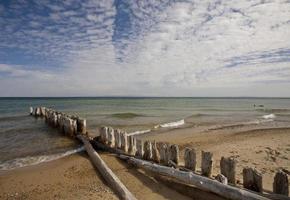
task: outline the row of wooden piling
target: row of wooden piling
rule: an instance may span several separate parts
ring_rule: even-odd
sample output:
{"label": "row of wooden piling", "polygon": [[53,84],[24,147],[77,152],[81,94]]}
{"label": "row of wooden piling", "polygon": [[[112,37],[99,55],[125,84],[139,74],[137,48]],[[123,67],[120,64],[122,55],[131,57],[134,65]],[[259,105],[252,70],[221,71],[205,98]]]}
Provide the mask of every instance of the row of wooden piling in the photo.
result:
{"label": "row of wooden piling", "polygon": [[78,134],[86,134],[86,119],[81,118],[77,116],[65,114],[66,113],[59,112],[49,108],[43,107],[30,107],[30,115],[32,115],[36,117],[43,117],[47,123],[48,124],[53,127],[57,128],[63,133],[71,137],[75,137]]}
{"label": "row of wooden piling", "polygon": [[[155,162],[156,163],[168,166],[173,166],[177,167],[180,166],[179,147],[175,144],[171,144],[163,142],[149,141],[143,141],[133,136],[129,136],[126,132],[119,129],[114,129],[111,127],[102,127],[100,130],[100,139],[102,143],[112,148],[120,149],[129,154],[138,158]],[[236,173],[237,160],[231,157],[222,157],[220,161],[220,174],[214,177],[216,180],[226,184],[236,185],[237,182]],[[250,190],[263,193],[262,174],[255,169],[247,167],[243,169],[243,187]],[[279,169],[274,178],[273,187],[273,193],[289,196],[289,182],[287,174]],[[201,156],[201,176],[212,177],[213,167],[214,162],[212,153],[210,152],[202,151]],[[193,148],[186,147],[184,151],[184,168],[196,173],[197,169],[197,151]]]}

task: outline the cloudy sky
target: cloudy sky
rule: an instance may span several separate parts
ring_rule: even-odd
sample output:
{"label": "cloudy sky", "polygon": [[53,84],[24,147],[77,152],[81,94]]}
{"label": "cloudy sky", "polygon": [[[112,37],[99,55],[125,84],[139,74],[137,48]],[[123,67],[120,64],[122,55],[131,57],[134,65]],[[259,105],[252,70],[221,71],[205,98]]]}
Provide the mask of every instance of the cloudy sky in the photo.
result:
{"label": "cloudy sky", "polygon": [[197,0],[191,1],[159,0],[66,0],[62,1],[50,0],[0,0],[0,96],[286,96],[290,97],[290,0]]}

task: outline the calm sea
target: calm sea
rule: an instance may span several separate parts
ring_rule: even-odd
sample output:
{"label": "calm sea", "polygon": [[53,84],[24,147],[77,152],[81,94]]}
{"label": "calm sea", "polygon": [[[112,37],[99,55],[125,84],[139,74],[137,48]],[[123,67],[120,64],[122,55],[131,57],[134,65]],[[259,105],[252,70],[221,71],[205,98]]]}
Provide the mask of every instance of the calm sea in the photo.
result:
{"label": "calm sea", "polygon": [[35,119],[29,115],[29,107],[44,106],[70,114],[74,114],[86,118],[88,129],[91,134],[97,134],[98,127],[105,125],[123,129],[130,133],[151,132],[156,132],[158,135],[158,130],[175,128],[194,127],[201,127],[205,126],[212,127],[218,127],[241,124],[267,124],[267,126],[290,127],[290,99],[266,98],[0,98],[0,170],[6,170],[56,159],[82,150],[79,144],[70,139],[65,137],[54,129],[50,128],[44,123],[43,119]]}

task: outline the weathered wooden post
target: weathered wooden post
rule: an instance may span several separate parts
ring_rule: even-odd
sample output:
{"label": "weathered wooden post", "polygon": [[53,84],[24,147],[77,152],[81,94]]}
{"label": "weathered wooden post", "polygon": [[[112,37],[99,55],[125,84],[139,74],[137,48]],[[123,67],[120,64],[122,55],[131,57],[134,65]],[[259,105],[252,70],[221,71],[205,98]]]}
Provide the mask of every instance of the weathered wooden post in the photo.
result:
{"label": "weathered wooden post", "polygon": [[226,185],[228,184],[228,180],[227,177],[223,176],[225,175],[219,174],[215,177],[216,180]]}
{"label": "weathered wooden post", "polygon": [[77,132],[81,134],[86,134],[86,119],[81,118],[77,118]]}
{"label": "weathered wooden post", "polygon": [[115,141],[115,148],[117,148],[121,149],[121,131],[119,129],[115,129],[114,131]]}
{"label": "weathered wooden post", "polygon": [[144,150],[143,141],[139,139],[137,139],[136,142],[137,152],[136,150],[135,156],[139,158],[142,158],[144,154]]}
{"label": "weathered wooden post", "polygon": [[61,114],[59,113],[57,113],[57,127],[60,128],[61,124]]}
{"label": "weathered wooden post", "polygon": [[47,122],[48,124],[49,118],[50,109],[46,109],[45,120],[46,124]]}
{"label": "weathered wooden post", "polygon": [[237,161],[233,158],[229,157],[229,158],[222,157],[220,161],[220,166],[221,174],[227,177],[229,183],[234,184],[235,186],[236,182],[236,167]]}
{"label": "weathered wooden post", "polygon": [[132,135],[130,136],[128,136],[128,141],[129,145],[128,152],[130,155],[135,155],[136,151],[136,138]]}
{"label": "weathered wooden post", "polygon": [[114,130],[112,127],[110,127],[107,129],[108,139],[108,145],[112,148],[116,147],[115,146],[115,143]]}
{"label": "weathered wooden post", "polygon": [[121,133],[121,148],[124,152],[128,152],[128,140],[127,133],[123,131]]}
{"label": "weathered wooden post", "polygon": [[76,120],[74,120],[70,118],[66,117],[65,120],[64,126],[64,130],[65,134],[70,136],[73,137],[74,137],[76,132],[77,128]]}
{"label": "weathered wooden post", "polygon": [[276,174],[274,178],[273,189],[273,191],[274,193],[288,196],[289,194],[289,182],[287,174],[285,173],[281,170],[279,170]]}
{"label": "weathered wooden post", "polygon": [[107,136],[108,127],[101,127],[100,132],[100,140],[103,144],[107,144],[107,140],[106,142],[107,139],[107,137],[106,134]]}
{"label": "weathered wooden post", "polygon": [[[61,133],[64,133],[64,115],[60,114],[58,116],[58,126]],[[47,115],[49,113],[46,113],[46,117]]]}
{"label": "weathered wooden post", "polygon": [[160,162],[163,164],[168,165],[169,154],[168,149],[169,148],[168,144],[161,142],[159,143],[160,153]]}
{"label": "weathered wooden post", "polygon": [[173,161],[178,167],[179,163],[179,149],[178,145],[172,144],[174,145],[170,145],[169,150],[169,160]]}
{"label": "weathered wooden post", "polygon": [[154,162],[159,163],[160,163],[160,155],[157,145],[156,141],[154,141],[152,145],[152,158]]}
{"label": "weathered wooden post", "polygon": [[258,192],[262,192],[263,190],[262,180],[262,176],[256,169],[252,169],[252,168],[247,167],[243,169],[243,184],[244,188],[254,191]]}
{"label": "weathered wooden post", "polygon": [[44,107],[40,107],[40,116],[44,117],[46,113],[46,108]]}
{"label": "weathered wooden post", "polygon": [[144,153],[143,158],[146,160],[152,160],[152,155],[153,157],[152,152],[152,145],[150,141],[145,141],[144,144]]}
{"label": "weathered wooden post", "polygon": [[30,115],[33,115],[33,107],[30,107]]}
{"label": "weathered wooden post", "polygon": [[34,111],[35,111],[34,115],[37,117],[40,116],[40,108],[38,107],[36,107]]}
{"label": "weathered wooden post", "polygon": [[213,154],[210,152],[208,152],[202,151],[201,169],[201,174],[204,176],[210,177],[212,175],[213,163]]}
{"label": "weathered wooden post", "polygon": [[195,172],[196,170],[197,161],[196,160],[196,153],[195,149],[192,149],[187,147],[186,149],[185,147],[184,156],[185,168],[189,169]]}
{"label": "weathered wooden post", "polygon": [[50,122],[52,127],[57,127],[57,116],[56,112],[52,112],[51,115],[50,121],[51,120]]}

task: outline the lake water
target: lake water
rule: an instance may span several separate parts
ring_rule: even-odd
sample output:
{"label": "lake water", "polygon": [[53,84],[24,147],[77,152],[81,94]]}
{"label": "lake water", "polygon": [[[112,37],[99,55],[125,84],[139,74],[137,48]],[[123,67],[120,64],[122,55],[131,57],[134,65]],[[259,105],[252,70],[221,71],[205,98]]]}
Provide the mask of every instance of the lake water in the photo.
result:
{"label": "lake water", "polygon": [[290,127],[290,99],[266,98],[0,98],[0,170],[6,170],[59,158],[82,150],[79,144],[72,140],[64,136],[55,129],[48,127],[41,118],[37,119],[29,115],[29,107],[43,106],[70,114],[74,114],[87,119],[88,131],[92,134],[97,134],[100,126],[104,125],[124,129],[129,133],[148,132],[157,132],[161,129],[208,126],[211,127],[221,127],[231,125],[265,124],[269,127],[273,126],[278,127]]}

